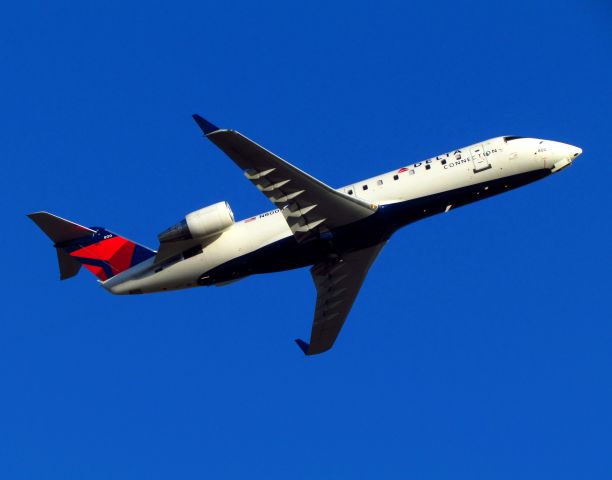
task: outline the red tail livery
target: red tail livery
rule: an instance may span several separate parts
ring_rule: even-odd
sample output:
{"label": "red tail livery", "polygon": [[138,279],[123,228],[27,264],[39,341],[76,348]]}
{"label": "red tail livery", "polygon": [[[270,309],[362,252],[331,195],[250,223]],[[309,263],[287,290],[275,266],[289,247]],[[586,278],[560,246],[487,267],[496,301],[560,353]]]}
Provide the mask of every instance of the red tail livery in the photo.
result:
{"label": "red tail livery", "polygon": [[106,280],[154,256],[155,252],[147,248],[106,230],[100,227],[87,228],[49,213],[45,212],[39,212],[28,215],[54,243],[58,253],[58,258],[61,279],[69,278],[77,274],[82,264],[102,281]]}

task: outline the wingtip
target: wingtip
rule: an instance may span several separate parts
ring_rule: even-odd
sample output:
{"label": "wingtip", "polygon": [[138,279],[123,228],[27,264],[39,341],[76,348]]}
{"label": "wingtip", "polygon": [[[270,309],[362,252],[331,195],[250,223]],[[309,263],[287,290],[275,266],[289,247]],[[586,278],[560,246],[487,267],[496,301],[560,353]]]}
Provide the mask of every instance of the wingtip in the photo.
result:
{"label": "wingtip", "polygon": [[195,121],[201,129],[205,135],[207,135],[213,132],[220,130],[217,126],[213,124],[199,115],[197,114],[193,114],[192,116]]}
{"label": "wingtip", "polygon": [[306,342],[301,339],[295,339],[295,342],[305,355],[309,355],[308,351],[310,346],[310,344]]}
{"label": "wingtip", "polygon": [[39,217],[47,215],[52,215],[48,212],[44,211],[35,211],[37,212],[33,212],[26,214],[27,217],[33,220]]}

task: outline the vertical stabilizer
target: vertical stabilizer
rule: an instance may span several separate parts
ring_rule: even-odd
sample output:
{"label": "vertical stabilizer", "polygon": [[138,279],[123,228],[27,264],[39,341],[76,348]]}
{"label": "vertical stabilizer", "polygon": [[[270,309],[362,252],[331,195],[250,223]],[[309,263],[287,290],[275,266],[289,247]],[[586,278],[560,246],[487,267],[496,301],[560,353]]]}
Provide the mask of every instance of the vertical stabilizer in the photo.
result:
{"label": "vertical stabilizer", "polygon": [[47,212],[38,212],[28,215],[54,243],[57,253],[61,280],[76,276],[82,264],[100,280],[104,281],[154,256],[154,251],[100,227],[85,227]]}

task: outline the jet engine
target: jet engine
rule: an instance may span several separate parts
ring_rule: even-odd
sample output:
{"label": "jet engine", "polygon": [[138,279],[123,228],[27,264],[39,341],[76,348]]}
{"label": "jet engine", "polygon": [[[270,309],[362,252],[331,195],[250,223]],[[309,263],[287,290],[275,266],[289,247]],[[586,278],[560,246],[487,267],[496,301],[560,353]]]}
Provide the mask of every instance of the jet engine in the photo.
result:
{"label": "jet engine", "polygon": [[220,202],[190,213],[180,222],[164,231],[158,235],[159,243],[165,243],[193,239],[202,239],[220,233],[229,227],[234,223],[234,216],[232,210],[227,202]]}

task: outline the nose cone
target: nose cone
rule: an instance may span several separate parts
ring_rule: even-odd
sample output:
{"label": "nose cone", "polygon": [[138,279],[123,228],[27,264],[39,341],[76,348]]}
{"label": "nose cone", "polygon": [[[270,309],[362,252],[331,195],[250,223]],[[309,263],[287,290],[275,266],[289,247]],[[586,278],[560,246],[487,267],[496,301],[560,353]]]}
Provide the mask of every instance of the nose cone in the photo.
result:
{"label": "nose cone", "polygon": [[576,146],[558,142],[554,142],[551,150],[550,161],[552,165],[551,172],[556,172],[563,169],[572,164],[572,163],[578,156],[582,154],[582,149]]}
{"label": "nose cone", "polygon": [[565,158],[567,158],[571,161],[578,157],[582,153],[582,149],[576,146],[559,142],[555,142],[556,146],[553,149],[558,156]]}
{"label": "nose cone", "polygon": [[576,146],[573,146],[569,145],[569,146],[571,150],[571,157],[574,158],[575,158],[582,154],[582,149]]}

